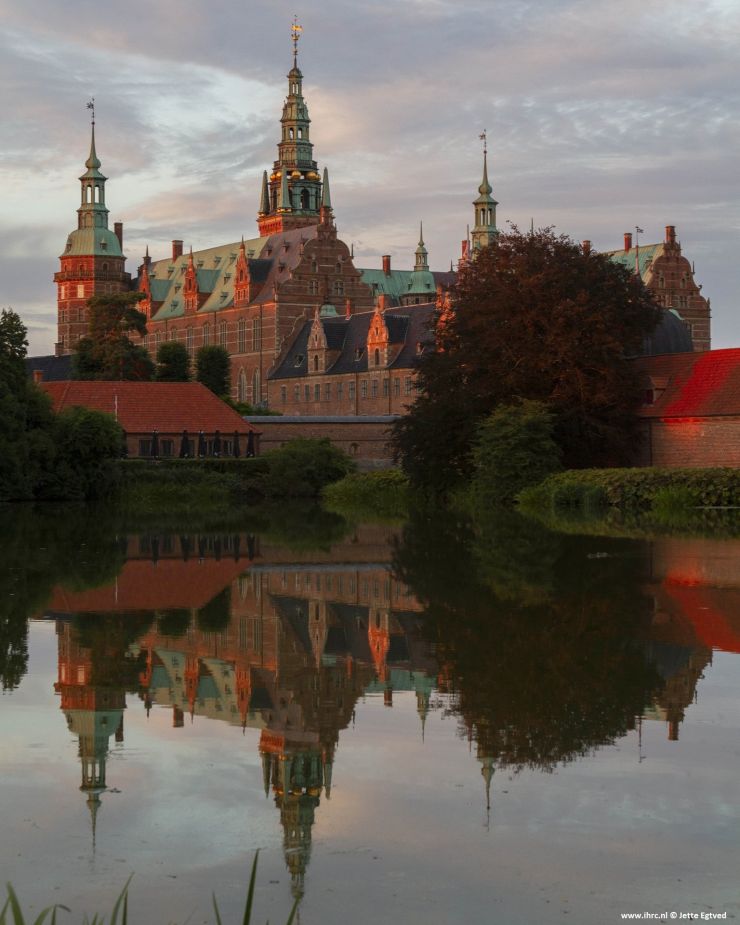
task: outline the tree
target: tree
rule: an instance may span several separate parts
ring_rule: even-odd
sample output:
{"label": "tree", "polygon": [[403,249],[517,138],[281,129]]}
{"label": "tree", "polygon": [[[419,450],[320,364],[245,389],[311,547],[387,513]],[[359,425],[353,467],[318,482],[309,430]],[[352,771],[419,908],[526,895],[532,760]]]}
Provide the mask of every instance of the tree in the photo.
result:
{"label": "tree", "polygon": [[117,470],[115,463],[120,456],[123,433],[122,429],[112,415],[82,407],[71,407],[55,417],[54,438],[56,454],[53,476],[40,489],[38,493],[42,498],[67,499],[85,499],[106,497],[115,485]]}
{"label": "tree", "polygon": [[229,395],[230,390],[230,365],[229,354],[225,348],[217,345],[199,347],[196,356],[196,379],[220,397]]}
{"label": "tree", "polygon": [[191,379],[190,356],[186,347],[177,341],[170,341],[162,344],[157,351],[157,360],[156,377],[157,381],[186,382]]}
{"label": "tree", "polygon": [[54,448],[52,437],[53,417],[49,400],[26,376],[25,359],[27,345],[26,330],[19,316],[9,308],[0,312],[0,500],[25,500],[32,497],[38,482],[53,464]]}
{"label": "tree", "polygon": [[79,340],[73,362],[73,373],[76,379],[93,380],[151,380],[154,373],[154,365],[145,348],[134,342],[133,338],[143,338],[146,334],[146,316],[135,307],[144,295],[139,292],[125,292],[102,296],[95,296],[88,300],[88,335]]}
{"label": "tree", "polygon": [[636,409],[641,394],[638,373],[626,358],[639,352],[644,339],[656,326],[660,311],[639,278],[596,251],[586,253],[574,242],[547,229],[524,234],[514,229],[480,251],[460,273],[451,310],[438,318],[436,332],[438,349],[420,360],[417,398],[409,414],[394,426],[395,447],[412,482],[442,493],[457,481],[470,477],[477,424],[497,407],[523,398],[547,403],[556,417],[555,436],[567,467],[619,464],[627,460],[636,440]]}
{"label": "tree", "polygon": [[553,437],[554,417],[543,403],[527,400],[511,405],[500,405],[479,426],[473,450],[474,471],[470,486],[470,494],[474,504],[488,506],[511,502],[522,488],[540,483],[544,478],[560,468],[560,450]]}

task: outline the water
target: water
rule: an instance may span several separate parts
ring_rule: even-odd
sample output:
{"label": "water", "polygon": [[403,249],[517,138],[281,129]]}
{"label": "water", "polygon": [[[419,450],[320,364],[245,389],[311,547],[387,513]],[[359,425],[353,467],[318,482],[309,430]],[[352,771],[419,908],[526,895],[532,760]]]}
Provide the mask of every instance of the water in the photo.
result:
{"label": "water", "polygon": [[260,849],[255,921],[284,922],[296,897],[302,923],[610,923],[626,912],[720,913],[739,918],[740,758],[740,540],[662,537],[649,540],[555,534],[522,519],[494,517],[476,527],[445,514],[418,514],[402,527],[354,524],[326,512],[274,511],[197,524],[128,521],[114,511],[5,509],[0,533],[2,547],[0,671],[6,691],[0,699],[0,879],[12,881],[28,911],[62,901],[77,913],[108,912],[131,872],[131,913],[135,923],[212,922],[212,890],[227,921],[239,921],[254,851]]}

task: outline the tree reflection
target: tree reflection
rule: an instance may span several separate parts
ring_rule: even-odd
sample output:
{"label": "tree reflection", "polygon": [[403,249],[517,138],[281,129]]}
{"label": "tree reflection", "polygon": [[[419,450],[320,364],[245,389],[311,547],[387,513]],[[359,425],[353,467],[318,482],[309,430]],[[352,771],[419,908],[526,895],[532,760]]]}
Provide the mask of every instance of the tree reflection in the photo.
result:
{"label": "tree reflection", "polygon": [[628,544],[610,541],[595,555],[592,541],[552,534],[500,511],[482,523],[425,510],[412,517],[395,552],[395,571],[427,605],[429,639],[435,642],[446,689],[465,732],[476,740],[480,757],[494,756],[498,765],[514,768],[533,767],[551,770],[627,733],[661,684],[641,641],[650,622],[651,603],[640,588],[641,559]]}

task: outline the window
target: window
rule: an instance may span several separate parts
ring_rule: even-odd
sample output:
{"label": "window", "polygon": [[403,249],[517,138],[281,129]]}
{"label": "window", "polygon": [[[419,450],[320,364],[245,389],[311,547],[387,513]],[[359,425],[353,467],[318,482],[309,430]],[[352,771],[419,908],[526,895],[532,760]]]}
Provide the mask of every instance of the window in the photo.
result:
{"label": "window", "polygon": [[313,360],[313,366],[314,372],[318,372],[319,370],[319,359],[318,355],[314,355]]}
{"label": "window", "polygon": [[314,295],[318,295],[318,280],[312,279],[309,283],[309,294]]}
{"label": "window", "polygon": [[253,402],[256,406],[261,404],[262,397],[261,394],[261,386],[260,373],[259,369],[254,370],[252,388]]}
{"label": "window", "polygon": [[324,390],[325,394],[324,396],[326,401],[330,401],[331,399],[331,386],[330,382],[325,384],[325,388]]}
{"label": "window", "polygon": [[246,402],[247,398],[247,382],[244,370],[242,369],[239,374],[237,394],[239,402]]}
{"label": "window", "polygon": [[337,398],[340,403],[343,397],[343,384],[344,383],[341,382],[337,383]]}
{"label": "window", "polygon": [[311,399],[311,394],[310,387],[309,385],[305,385],[304,390],[304,396],[306,401],[310,401]]}
{"label": "window", "polygon": [[380,365],[380,353],[379,349],[376,348],[374,351],[374,364],[376,367]]}
{"label": "window", "polygon": [[316,401],[320,401],[321,395],[321,387],[319,383],[314,384],[314,400]]}
{"label": "window", "polygon": [[222,322],[219,326],[219,344],[224,347],[228,346],[227,345],[227,326],[226,322]]}
{"label": "window", "polygon": [[281,386],[281,403],[286,405],[287,401],[287,386]]}
{"label": "window", "polygon": [[295,384],[294,389],[294,399],[295,403],[300,402],[300,386]]}
{"label": "window", "polygon": [[412,394],[412,386],[410,377],[406,377],[404,381],[404,394],[408,396]]}
{"label": "window", "polygon": [[171,343],[177,339],[177,333],[175,329],[171,329],[168,335],[168,339]]}
{"label": "window", "polygon": [[333,285],[333,289],[334,295],[339,296],[344,296],[344,282],[341,280],[335,280]]}
{"label": "window", "polygon": [[394,394],[396,397],[400,396],[400,378],[399,380],[398,378],[394,380],[394,386],[393,390]]}
{"label": "window", "polygon": [[246,323],[243,319],[238,322],[238,353],[246,353]]}
{"label": "window", "polygon": [[158,348],[160,346],[161,342],[162,335],[160,331],[157,331],[155,337],[155,344]]}
{"label": "window", "polygon": [[202,333],[203,339],[203,345],[206,346],[210,344],[210,327],[208,324],[204,324],[202,329],[203,335]]}
{"label": "window", "polygon": [[[356,443],[351,443],[349,450],[351,456],[357,456],[359,451],[359,445]],[[354,581],[350,579],[350,593],[354,593]]]}
{"label": "window", "polygon": [[363,380],[361,384],[361,395],[363,399],[368,397],[368,384],[367,380]]}
{"label": "window", "polygon": [[259,318],[255,318],[253,321],[252,330],[253,350],[258,352],[261,348],[261,323]]}
{"label": "window", "polygon": [[350,381],[348,384],[348,397],[351,402],[355,399],[356,390],[354,381]]}
{"label": "window", "polygon": [[163,457],[174,457],[174,440],[170,439],[164,439],[160,441],[160,455]]}
{"label": "window", "polygon": [[371,389],[372,397],[377,399],[378,393],[378,383],[377,379],[373,379],[371,385]]}
{"label": "window", "polygon": [[77,287],[77,298],[84,298],[85,294],[85,289],[84,284],[78,284]]}
{"label": "window", "polygon": [[188,352],[192,353],[194,348],[194,335],[192,327],[188,327],[186,330],[186,345]]}
{"label": "window", "polygon": [[384,378],[383,383],[383,396],[388,398],[389,394],[389,380]]}

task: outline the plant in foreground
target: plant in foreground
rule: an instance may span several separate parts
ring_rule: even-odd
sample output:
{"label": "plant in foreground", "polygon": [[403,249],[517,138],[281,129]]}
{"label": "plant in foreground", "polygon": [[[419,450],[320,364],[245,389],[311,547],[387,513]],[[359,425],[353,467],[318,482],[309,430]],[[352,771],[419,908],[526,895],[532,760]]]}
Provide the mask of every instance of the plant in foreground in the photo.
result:
{"label": "plant in foreground", "polygon": [[[11,884],[6,884],[8,896],[0,912],[0,925],[27,925],[27,921],[23,914],[18,898]],[[108,925],[128,925],[128,889],[133,875],[131,875],[117,899],[114,905]],[[252,918],[252,911],[259,849],[255,854],[250,876],[242,925],[250,925]],[[57,910],[71,912],[69,908],[60,904],[56,904],[41,911],[33,921],[28,920],[28,925],[43,925],[48,921],[48,925],[57,925]],[[91,920],[86,915],[83,920],[83,925],[106,925],[106,919],[96,913]],[[214,892],[212,898],[217,925],[224,925]],[[299,900],[296,899],[285,925],[292,925],[296,914]]]}

